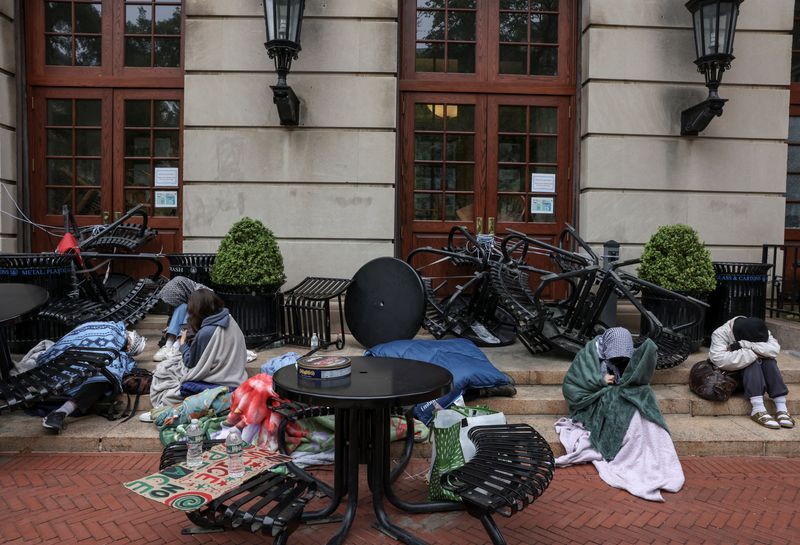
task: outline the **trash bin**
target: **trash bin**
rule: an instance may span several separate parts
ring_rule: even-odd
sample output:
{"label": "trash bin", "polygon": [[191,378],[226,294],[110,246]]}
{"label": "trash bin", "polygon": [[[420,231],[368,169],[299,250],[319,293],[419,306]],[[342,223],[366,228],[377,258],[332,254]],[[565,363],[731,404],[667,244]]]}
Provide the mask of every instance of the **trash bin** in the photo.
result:
{"label": "trash bin", "polygon": [[717,284],[715,291],[710,295],[709,300],[710,307],[707,314],[706,323],[706,334],[710,335],[718,327],[735,316],[749,316],[764,319],[765,316],[768,272],[772,265],[763,263],[731,262],[714,262]]}
{"label": "trash bin", "polygon": [[211,270],[217,254],[209,253],[181,253],[179,254],[169,254],[166,256],[169,262],[170,277],[183,276],[192,280],[210,287],[212,286],[210,275]]}

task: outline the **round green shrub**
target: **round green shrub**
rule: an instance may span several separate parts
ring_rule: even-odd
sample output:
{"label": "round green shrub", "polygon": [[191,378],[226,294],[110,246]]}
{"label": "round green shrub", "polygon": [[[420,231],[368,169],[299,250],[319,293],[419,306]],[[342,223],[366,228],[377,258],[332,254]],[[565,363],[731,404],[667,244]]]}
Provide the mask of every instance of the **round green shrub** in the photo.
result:
{"label": "round green shrub", "polygon": [[664,225],[655,232],[644,247],[638,272],[639,278],[670,290],[686,294],[701,295],[712,292],[716,285],[715,273],[709,252],[695,230],[686,224]]}
{"label": "round green shrub", "polygon": [[211,280],[218,285],[241,286],[273,286],[280,287],[285,281],[283,258],[273,232],[260,221],[245,217],[235,223],[230,229],[221,242],[211,272]]}

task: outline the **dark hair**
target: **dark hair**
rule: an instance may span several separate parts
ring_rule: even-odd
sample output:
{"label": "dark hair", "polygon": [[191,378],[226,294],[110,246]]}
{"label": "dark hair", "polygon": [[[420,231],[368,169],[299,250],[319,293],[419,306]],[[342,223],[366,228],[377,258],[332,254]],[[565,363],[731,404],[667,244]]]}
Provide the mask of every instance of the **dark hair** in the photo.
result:
{"label": "dark hair", "polygon": [[224,301],[212,291],[208,289],[199,289],[192,293],[188,300],[188,313],[187,322],[191,331],[196,333],[200,328],[203,320],[209,316],[219,313],[224,307]]}

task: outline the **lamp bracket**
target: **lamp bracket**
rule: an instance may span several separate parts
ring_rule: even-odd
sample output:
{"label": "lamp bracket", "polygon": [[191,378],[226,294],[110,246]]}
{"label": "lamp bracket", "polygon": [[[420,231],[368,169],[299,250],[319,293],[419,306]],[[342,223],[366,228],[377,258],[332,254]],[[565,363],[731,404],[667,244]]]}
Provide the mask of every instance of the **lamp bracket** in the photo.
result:
{"label": "lamp bracket", "polygon": [[683,111],[681,115],[681,136],[696,136],[707,127],[711,120],[715,117],[721,116],[723,112],[723,108],[727,100],[716,96],[710,96],[706,100]]}
{"label": "lamp bracket", "polygon": [[287,85],[270,86],[273,92],[273,101],[277,108],[281,125],[296,126],[299,124],[300,109],[300,103],[298,98],[292,88]]}

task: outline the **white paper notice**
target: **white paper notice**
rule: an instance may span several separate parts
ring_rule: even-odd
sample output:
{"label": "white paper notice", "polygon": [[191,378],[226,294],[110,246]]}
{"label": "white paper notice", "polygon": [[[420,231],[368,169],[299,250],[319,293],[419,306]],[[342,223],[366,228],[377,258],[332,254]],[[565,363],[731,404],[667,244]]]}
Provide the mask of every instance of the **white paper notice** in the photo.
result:
{"label": "white paper notice", "polygon": [[155,191],[155,208],[176,208],[178,199],[178,191]]}
{"label": "white paper notice", "polygon": [[531,173],[531,191],[537,193],[554,193],[556,190],[556,174],[535,173]]}
{"label": "white paper notice", "polygon": [[536,214],[554,214],[554,199],[549,197],[545,198],[539,198],[535,197],[531,199],[531,213]]}
{"label": "white paper notice", "polygon": [[174,167],[158,167],[154,169],[154,183],[155,187],[178,187],[179,183],[179,169]]}

